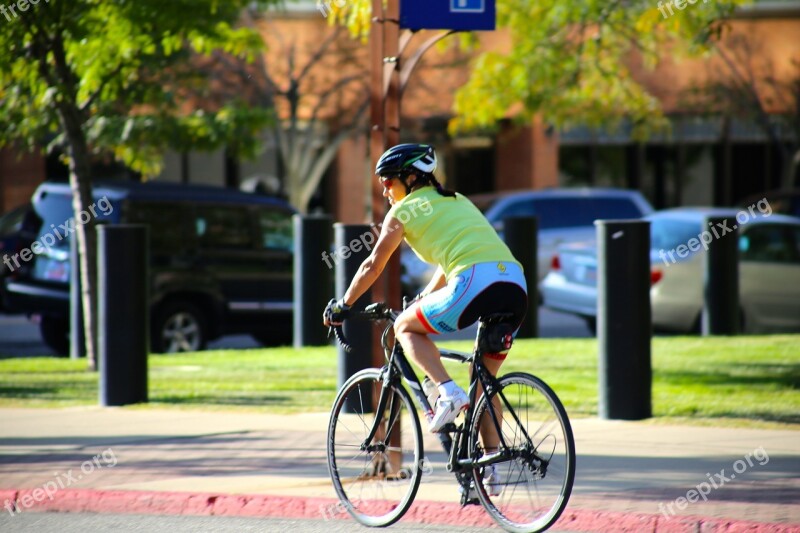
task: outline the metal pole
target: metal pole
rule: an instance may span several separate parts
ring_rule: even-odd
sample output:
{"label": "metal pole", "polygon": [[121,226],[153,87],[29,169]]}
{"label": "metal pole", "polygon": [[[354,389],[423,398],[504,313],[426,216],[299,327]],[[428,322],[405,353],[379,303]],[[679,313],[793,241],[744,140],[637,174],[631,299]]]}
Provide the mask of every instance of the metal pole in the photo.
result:
{"label": "metal pole", "polygon": [[[385,149],[400,143],[401,115],[400,54],[400,42],[399,24],[392,21],[384,25],[385,38],[384,45],[384,61],[388,61],[387,66],[384,72],[389,71],[388,87],[385,103]],[[402,295],[400,280],[401,276],[400,253],[399,248],[392,256],[387,264],[384,277],[386,278],[386,303],[393,308],[400,308]],[[393,21],[399,21],[399,0],[387,0],[386,19]],[[381,211],[380,218],[374,217],[375,223],[382,222],[385,212]],[[395,58],[393,62],[391,58]]]}
{"label": "metal pole", "polygon": [[[369,39],[370,51],[370,86],[371,90],[370,103],[370,137],[369,142],[370,164],[369,180],[371,193],[371,213],[365,214],[365,221],[369,220],[369,214],[376,225],[385,217],[385,207],[386,201],[382,195],[382,188],[377,179],[373,178],[373,172],[379,158],[386,149],[384,71],[386,15],[384,11],[382,0],[372,0],[372,11],[373,17]],[[383,275],[375,281],[372,287],[372,293],[376,301],[387,302],[389,298],[387,276]],[[380,366],[383,360],[379,358],[380,345],[378,339],[375,339],[373,349],[373,366]]]}
{"label": "metal pole", "polygon": [[538,338],[538,305],[539,299],[537,283],[538,279],[537,259],[538,251],[538,218],[534,216],[526,217],[510,217],[503,220],[505,241],[514,256],[521,264],[524,271],[528,292],[528,312],[517,334],[518,338]]}
{"label": "metal pole", "polygon": [[[335,294],[339,297],[343,296],[362,262],[369,255],[372,245],[377,238],[374,232],[369,225],[351,225],[336,223],[334,227],[335,243],[333,259],[335,263]],[[338,386],[340,387],[355,373],[366,368],[373,367],[373,348],[372,323],[365,321],[347,320],[344,325],[344,333],[353,348],[349,354],[339,345],[338,349]],[[352,307],[358,309],[363,309],[371,300],[371,291],[367,291]],[[345,407],[350,412],[357,412],[354,405],[350,405]]]}
{"label": "metal pole", "polygon": [[100,376],[99,397],[101,406],[118,406],[147,401],[147,359],[149,347],[149,282],[148,278],[149,258],[148,227],[144,225],[102,225],[97,228],[98,234],[98,311],[99,317],[98,340]]}
{"label": "metal pole", "polygon": [[81,286],[80,265],[77,238],[70,238],[70,295],[69,310],[70,346],[70,355],[71,359],[78,359],[86,356],[85,341],[85,333],[83,315],[83,310],[81,296]]}
{"label": "metal pole", "polygon": [[597,328],[599,352],[599,413],[601,418],[634,420],[652,417],[651,396],[652,379],[651,357],[650,261],[649,257],[650,239],[650,222],[640,220],[617,221],[596,220],[598,251],[598,323]]}
{"label": "metal pole", "polygon": [[709,241],[704,263],[704,304],[702,316],[702,335],[735,335],[739,332],[741,320],[739,302],[738,247],[738,225],[735,217],[707,217],[704,235]]}
{"label": "metal pole", "polygon": [[320,324],[319,317],[327,302],[333,286],[333,270],[335,263],[330,255],[332,238],[332,217],[325,215],[315,215],[311,216],[293,215],[295,245],[294,250],[294,310],[293,347],[298,347],[328,345],[327,332]]}

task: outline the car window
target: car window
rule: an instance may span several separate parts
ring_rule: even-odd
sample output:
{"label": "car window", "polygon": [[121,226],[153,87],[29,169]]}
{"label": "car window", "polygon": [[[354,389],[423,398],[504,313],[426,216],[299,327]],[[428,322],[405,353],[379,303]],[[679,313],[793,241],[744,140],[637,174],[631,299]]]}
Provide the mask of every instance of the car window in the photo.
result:
{"label": "car window", "polygon": [[784,226],[778,225],[765,225],[749,228],[740,238],[739,246],[741,259],[747,261],[777,263],[791,263],[796,261],[796,251],[790,239],[791,234],[787,232]]}
{"label": "car window", "polygon": [[58,239],[53,247],[68,249],[70,238],[81,219],[85,215],[91,216],[97,224],[114,220],[119,206],[117,202],[111,200],[106,209],[100,207],[100,201],[95,196],[95,201],[80,216],[76,218],[73,210],[71,193],[44,191],[34,200],[35,216],[26,217],[22,228],[31,231],[38,231],[39,227],[44,232],[50,233]]}
{"label": "car window", "polygon": [[260,210],[258,216],[260,235],[261,240],[260,245],[265,249],[274,249],[293,252],[293,232],[292,213],[283,211]]}
{"label": "car window", "polygon": [[195,221],[195,230],[200,247],[204,248],[253,249],[253,237],[248,216],[249,211],[241,207],[225,206],[199,206],[197,210]]}
{"label": "car window", "polygon": [[150,228],[149,236],[151,248],[157,251],[165,251],[170,252],[182,249],[186,243],[187,233],[185,229],[184,207],[180,204],[170,203],[150,203],[138,202],[131,205],[129,219],[131,223],[147,224]]}
{"label": "car window", "polygon": [[634,202],[627,198],[588,198],[562,198],[532,199],[522,200],[511,203],[496,216],[496,222],[508,217],[537,215],[540,229],[548,229],[592,226],[596,219],[619,219],[640,218],[643,214]]}
{"label": "car window", "polygon": [[660,218],[650,219],[651,225],[650,231],[651,235],[651,249],[660,250],[672,250],[683,244],[684,245],[692,238],[696,239],[701,231],[700,226],[695,222]]}
{"label": "car window", "polygon": [[35,210],[42,220],[42,228],[53,228],[53,233],[59,238],[53,247],[58,248],[68,249],[70,236],[69,232],[64,230],[61,226],[66,224],[68,220],[73,219],[74,215],[71,196],[68,194],[63,194],[48,192],[44,192],[35,203]]}

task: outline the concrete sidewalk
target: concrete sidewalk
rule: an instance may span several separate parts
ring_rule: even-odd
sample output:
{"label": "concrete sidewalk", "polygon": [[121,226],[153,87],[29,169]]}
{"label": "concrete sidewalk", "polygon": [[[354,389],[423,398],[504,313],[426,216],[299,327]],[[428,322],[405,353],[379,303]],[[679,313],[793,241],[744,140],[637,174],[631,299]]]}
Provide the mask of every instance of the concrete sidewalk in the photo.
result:
{"label": "concrete sidewalk", "polygon": [[[120,512],[206,513],[320,518],[325,507],[336,501],[324,459],[327,412],[287,416],[247,413],[84,407],[61,409],[0,409],[0,507],[16,500],[17,510],[82,510]],[[580,419],[572,421],[577,443],[578,466],[574,491],[566,512],[554,529],[580,531],[746,531],[761,523],[760,531],[800,531],[800,431],[741,429],[686,426],[666,426],[649,423]],[[404,520],[491,526],[481,507],[459,508],[457,485],[444,468],[444,455],[434,435],[425,438],[425,454],[432,462],[433,473],[424,477],[416,502]],[[706,501],[678,500],[701,484],[714,482]],[[57,487],[52,502],[35,490]]]}

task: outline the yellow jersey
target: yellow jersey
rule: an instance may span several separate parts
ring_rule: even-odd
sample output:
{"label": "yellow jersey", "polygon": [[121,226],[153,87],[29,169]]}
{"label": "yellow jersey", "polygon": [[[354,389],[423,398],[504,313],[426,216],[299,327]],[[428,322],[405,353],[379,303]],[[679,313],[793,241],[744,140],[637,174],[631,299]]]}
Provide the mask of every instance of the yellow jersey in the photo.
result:
{"label": "yellow jersey", "polygon": [[458,193],[453,197],[440,195],[433,186],[426,186],[410,193],[391,207],[388,214],[403,224],[405,240],[420,259],[428,263],[440,266],[443,270],[448,281],[454,276],[475,264],[491,262],[509,262],[519,265],[509,249],[483,215],[468,198]]}

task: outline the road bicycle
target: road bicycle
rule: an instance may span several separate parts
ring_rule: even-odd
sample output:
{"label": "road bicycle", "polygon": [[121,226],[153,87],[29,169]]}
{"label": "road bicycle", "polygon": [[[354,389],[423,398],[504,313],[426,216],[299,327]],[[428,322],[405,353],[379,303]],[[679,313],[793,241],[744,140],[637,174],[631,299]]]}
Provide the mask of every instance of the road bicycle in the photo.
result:
{"label": "road bicycle", "polygon": [[[447,457],[446,470],[453,474],[461,488],[461,505],[480,503],[494,520],[508,532],[542,532],[555,523],[567,504],[573,486],[576,462],[574,440],[567,414],[559,399],[547,384],[531,374],[514,372],[495,379],[484,366],[482,356],[510,346],[513,332],[509,314],[493,314],[481,318],[473,354],[440,349],[442,358],[470,364],[469,406],[464,413],[463,422],[447,424],[437,435]],[[356,520],[366,526],[385,527],[398,521],[413,503],[421,481],[424,459],[422,429],[417,411],[404,382],[412,392],[417,404],[429,421],[434,411],[399,343],[393,341],[393,324],[400,313],[378,302],[359,312],[351,311],[347,318],[386,322],[382,342],[386,364],[381,368],[369,368],[356,373],[341,386],[333,405],[327,435],[327,458],[330,475],[341,506]],[[481,424],[485,431],[495,431],[501,442],[496,451],[485,452],[480,435]],[[333,330],[345,350],[351,350],[340,325]],[[478,383],[484,392],[478,394]]]}

